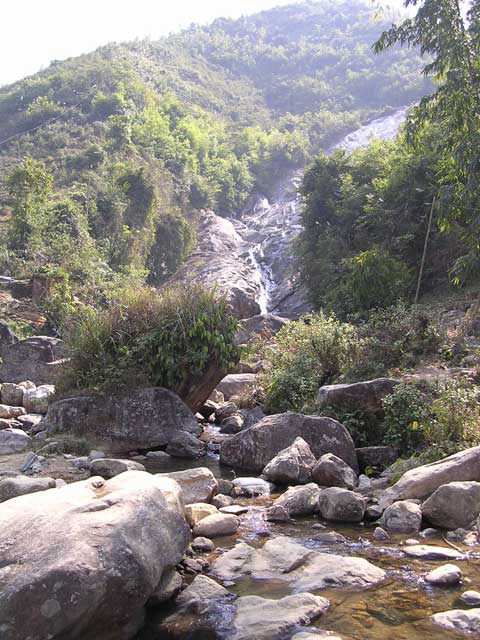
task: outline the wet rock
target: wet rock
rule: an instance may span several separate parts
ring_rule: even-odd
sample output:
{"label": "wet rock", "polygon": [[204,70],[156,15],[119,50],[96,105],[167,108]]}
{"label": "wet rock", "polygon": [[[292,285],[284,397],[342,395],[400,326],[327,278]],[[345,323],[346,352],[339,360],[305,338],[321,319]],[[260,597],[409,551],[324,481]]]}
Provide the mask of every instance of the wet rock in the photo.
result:
{"label": "wet rock", "polygon": [[425,577],[426,582],[432,585],[442,587],[447,587],[454,586],[460,583],[462,576],[461,570],[458,566],[451,564],[445,564],[429,572]]}
{"label": "wet rock", "polygon": [[309,446],[301,437],[295,439],[292,445],[281,451],[267,464],[263,471],[263,475],[271,482],[275,484],[286,485],[306,484],[311,478],[311,474],[316,461]]}
{"label": "wet rock", "polygon": [[239,432],[242,430],[244,423],[244,418],[240,413],[236,413],[224,419],[223,419],[220,425],[220,432],[226,434],[234,434]]}
{"label": "wet rock", "polygon": [[242,477],[240,478],[236,478],[233,482],[235,493],[239,496],[253,497],[257,496],[270,495],[274,488],[272,484],[269,482],[260,478],[250,477]]}
{"label": "wet rock", "polygon": [[406,547],[404,551],[407,556],[427,560],[459,560],[465,558],[462,553],[451,548],[429,545],[419,545],[415,546]]}
{"label": "wet rock", "polygon": [[314,513],[318,510],[318,502],[321,491],[319,487],[314,482],[303,486],[291,487],[278,498],[274,501],[273,506],[278,507],[283,507],[291,517],[298,516],[310,515]]}
{"label": "wet rock", "polygon": [[386,573],[363,558],[355,557],[351,558],[312,550],[294,542],[289,538],[284,536],[268,540],[259,550],[243,542],[241,542],[214,561],[211,569],[213,574],[223,580],[236,580],[246,575],[255,580],[274,579],[288,582],[295,591],[311,591],[326,588],[348,587],[357,588],[370,586],[384,579]]}
{"label": "wet rock", "polygon": [[468,527],[476,520],[480,512],[480,482],[450,482],[439,487],[422,505],[422,513],[424,518],[433,525],[450,529],[455,529],[461,527]]}
{"label": "wet rock", "polygon": [[480,592],[471,590],[465,592],[461,595],[460,599],[465,605],[473,607],[480,607]]}
{"label": "wet rock", "polygon": [[9,420],[18,418],[18,417],[26,414],[25,408],[16,406],[11,406],[0,404],[0,418],[5,420]]}
{"label": "wet rock", "polygon": [[465,610],[454,610],[438,613],[433,615],[432,618],[433,623],[443,628],[465,634],[476,634],[480,633],[480,608]]}
{"label": "wet rock", "polygon": [[396,460],[398,456],[398,452],[394,447],[386,446],[373,446],[371,447],[364,447],[356,449],[358,464],[360,471],[364,472],[368,469],[384,470]]}
{"label": "wet rock", "polygon": [[390,539],[390,536],[387,531],[386,531],[381,527],[376,527],[372,535],[373,539],[377,541],[385,541]]}
{"label": "wet rock", "polygon": [[362,496],[346,489],[331,487],[321,491],[318,500],[318,509],[322,517],[329,521],[342,522],[362,522],[365,511],[365,502]]}
{"label": "wet rock", "polygon": [[93,441],[99,447],[120,452],[158,448],[166,445],[182,431],[196,435],[200,434],[200,428],[193,414],[177,395],[168,390],[160,388],[131,389],[123,394],[107,396],[87,396],[65,399],[54,402],[50,405],[45,421],[51,431],[68,433],[73,436],[84,437]]}
{"label": "wet rock", "polygon": [[0,455],[5,455],[24,452],[31,447],[32,441],[31,437],[22,430],[13,428],[7,428],[0,431]]}
{"label": "wet rock", "polygon": [[357,466],[355,450],[350,434],[340,423],[330,418],[313,416],[306,416],[299,414],[287,413],[272,416],[268,416],[255,425],[228,438],[223,442],[220,448],[220,462],[226,465],[261,472],[264,468],[278,453],[291,445],[297,437],[303,438],[310,447],[314,456],[318,458],[327,453],[333,453],[343,460],[356,471]]}
{"label": "wet rock", "polygon": [[169,463],[171,460],[171,456],[167,453],[163,451],[150,451],[146,453],[146,458],[150,461],[156,463]]}
{"label": "wet rock", "polygon": [[241,321],[239,330],[235,338],[236,344],[248,344],[252,338],[259,336],[267,338],[273,337],[277,332],[287,324],[289,320],[273,314],[268,313],[266,314],[257,315]]}
{"label": "wet rock", "polygon": [[53,398],[55,393],[55,389],[54,385],[49,385],[40,385],[34,389],[26,390],[23,399],[23,404],[28,414],[39,414],[44,415],[47,413],[49,405]]}
{"label": "wet rock", "polygon": [[199,536],[199,537],[194,538],[191,544],[192,549],[197,552],[204,553],[210,552],[215,549],[215,545],[213,541],[208,538]]}
{"label": "wet rock", "polygon": [[457,529],[452,531],[448,531],[446,535],[447,540],[454,541],[458,541],[466,545],[474,545],[478,544],[478,538],[477,534],[473,531],[466,530],[462,528]]}
{"label": "wet rock", "polygon": [[283,506],[274,504],[266,510],[266,520],[270,522],[287,522],[291,521],[290,515],[287,509]]}
{"label": "wet rock", "polygon": [[257,379],[255,374],[246,373],[242,374],[231,374],[222,379],[216,388],[222,393],[227,401],[234,396],[240,396],[249,389],[254,387]]}
{"label": "wet rock", "polygon": [[438,531],[437,529],[431,528],[426,528],[420,532],[420,536],[423,538],[429,537],[437,535]]}
{"label": "wet rock", "polygon": [[234,505],[232,505],[227,506],[223,507],[218,510],[222,513],[230,514],[234,515],[239,516],[248,512],[249,508],[245,506],[232,504]]}
{"label": "wet rock", "polygon": [[229,637],[233,640],[271,640],[275,638],[285,637],[288,632],[300,625],[307,625],[325,613],[329,607],[329,601],[324,598],[307,593],[299,593],[276,600],[271,600],[255,596],[243,596],[235,602],[236,611],[233,622],[233,629]]}
{"label": "wet rock", "polygon": [[226,597],[230,597],[230,593],[222,586],[207,576],[199,575],[193,581],[176,599],[176,607],[200,610],[207,601],[220,599]]}
{"label": "wet rock", "polygon": [[321,532],[314,535],[312,539],[323,544],[342,544],[346,543],[346,538],[342,534],[332,531],[328,532]]}
{"label": "wet rock", "polygon": [[453,482],[466,482],[471,481],[480,482],[480,445],[457,453],[442,460],[407,471],[385,494],[384,499],[389,501],[413,498],[424,500],[441,486]]}
{"label": "wet rock", "polygon": [[6,382],[1,384],[1,402],[6,405],[13,406],[23,406],[23,398],[25,390],[24,387],[14,383],[8,383]]}
{"label": "wet rock", "polygon": [[59,339],[46,336],[35,336],[9,345],[1,345],[0,350],[0,379],[7,380],[15,383],[19,383],[27,379],[37,385],[52,384],[59,373],[64,355],[64,343]]}
{"label": "wet rock", "polygon": [[317,401],[320,409],[324,406],[328,406],[355,411],[377,412],[382,410],[382,404],[383,400],[387,395],[391,394],[398,382],[392,379],[386,378],[381,378],[373,380],[348,384],[341,384],[327,385],[320,388],[317,395]]}
{"label": "wet rock", "polygon": [[[2,613],[2,640],[14,640],[31,637],[33,629],[36,638],[63,638],[87,640],[119,639],[127,640],[134,636],[143,619],[144,605],[157,588],[164,574],[180,561],[187,546],[190,533],[182,513],[172,506],[177,502],[180,489],[151,474],[130,471],[106,482],[99,477],[71,484],[61,488],[18,497],[3,503],[1,508],[0,546],[3,550],[0,583],[0,609]],[[141,545],[139,541],[139,514],[141,514]],[[35,534],[35,544],[31,544],[33,530]]]}
{"label": "wet rock", "polygon": [[163,604],[171,600],[180,592],[182,585],[182,578],[178,572],[171,568],[170,570],[165,572],[157,588],[147,601],[147,606],[151,606],[155,607]]}
{"label": "wet rock", "polygon": [[237,414],[239,410],[237,406],[234,402],[228,402],[221,405],[216,409],[215,414],[215,418],[217,422],[221,423],[228,418],[232,416]]}
{"label": "wet rock", "polygon": [[218,509],[229,506],[233,504],[234,504],[234,500],[231,496],[227,495],[219,494],[215,496],[214,496],[211,502]]}
{"label": "wet rock", "polygon": [[349,489],[355,488],[357,481],[357,477],[352,468],[341,459],[331,453],[327,453],[322,456],[315,465],[312,472],[312,479],[319,485],[325,487],[337,487]]}
{"label": "wet rock", "polygon": [[193,529],[194,536],[213,538],[221,536],[233,535],[237,531],[240,522],[238,518],[234,515],[218,513],[207,516],[198,522]]}
{"label": "wet rock", "polygon": [[4,502],[19,496],[46,490],[56,487],[55,480],[52,478],[31,478],[22,476],[18,476],[13,478],[6,478],[0,481],[0,502]]}
{"label": "wet rock", "polygon": [[145,467],[141,463],[131,460],[100,458],[92,461],[88,458],[87,458],[92,475],[98,475],[107,479],[112,478],[127,471],[145,471]]}
{"label": "wet rock", "polygon": [[198,459],[206,455],[208,446],[192,433],[180,432],[172,437],[166,449],[166,453],[173,457],[188,459]]}
{"label": "wet rock", "polygon": [[217,507],[207,503],[194,503],[186,506],[185,509],[185,516],[187,521],[192,528],[200,521],[210,515],[218,513]]}
{"label": "wet rock", "polygon": [[224,479],[218,479],[218,493],[226,496],[230,496],[232,491],[234,487],[234,485],[232,481]]}
{"label": "wet rock", "polygon": [[170,478],[178,483],[182,489],[183,493],[184,501],[186,505],[201,502],[210,502],[213,497],[218,491],[218,483],[211,471],[205,467],[197,468],[163,474],[156,474],[157,476]]}
{"label": "wet rock", "polygon": [[419,506],[409,501],[398,501],[386,508],[380,521],[380,526],[388,531],[400,533],[415,531],[420,531],[422,520],[422,512]]}

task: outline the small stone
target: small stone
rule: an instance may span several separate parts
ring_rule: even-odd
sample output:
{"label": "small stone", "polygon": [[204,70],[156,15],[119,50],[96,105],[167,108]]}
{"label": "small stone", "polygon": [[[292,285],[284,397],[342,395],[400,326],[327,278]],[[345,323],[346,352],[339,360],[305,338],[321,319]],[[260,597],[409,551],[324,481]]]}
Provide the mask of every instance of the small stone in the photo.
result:
{"label": "small stone", "polygon": [[314,535],[312,539],[323,544],[341,544],[346,543],[346,538],[339,533],[331,531],[332,532],[322,532]]}
{"label": "small stone", "polygon": [[419,543],[419,541],[415,539],[411,538],[405,540],[403,544],[406,546],[411,546],[418,545]]}
{"label": "small stone", "polygon": [[370,522],[374,522],[378,520],[382,517],[384,509],[379,505],[370,505],[366,510],[365,515],[365,519]]}
{"label": "small stone", "polygon": [[460,599],[466,606],[476,607],[480,606],[480,592],[474,591],[475,590],[470,590],[463,593]]}
{"label": "small stone", "polygon": [[133,470],[138,471],[145,471],[145,467],[141,464],[133,460],[112,459],[104,458],[91,461],[87,456],[86,460],[89,464],[92,475],[98,475],[108,479],[127,471]]}
{"label": "small stone", "polygon": [[91,450],[88,456],[90,460],[102,459],[106,457],[105,453],[103,451],[95,450]]}
{"label": "small stone", "polygon": [[76,468],[80,470],[90,470],[91,461],[90,460],[87,456],[84,456],[80,457],[74,458],[70,460],[71,464]]}
{"label": "small stone", "polygon": [[194,503],[186,506],[185,509],[185,516],[188,523],[192,528],[200,521],[210,515],[218,513],[217,508],[211,504],[205,503]]}
{"label": "small stone", "polygon": [[233,504],[233,505],[226,506],[219,509],[220,512],[223,513],[230,514],[238,516],[246,513],[249,511],[248,507]]}
{"label": "small stone", "polygon": [[243,477],[237,478],[233,481],[234,488],[240,491],[239,495],[242,496],[252,497],[266,495],[270,495],[274,487],[272,484],[260,478],[250,477]]}
{"label": "small stone", "polygon": [[362,496],[346,489],[334,487],[330,487],[320,492],[318,503],[318,510],[324,519],[337,522],[362,522],[365,510],[365,502]]}
{"label": "small stone", "polygon": [[212,504],[219,509],[229,506],[233,504],[234,504],[234,500],[231,496],[227,495],[219,494],[215,496],[214,496],[212,500]]}
{"label": "small stone", "polygon": [[367,491],[371,489],[372,487],[372,483],[371,479],[367,476],[363,474],[361,474],[358,479],[358,481],[357,490],[362,491]]}
{"label": "small stone", "polygon": [[171,461],[171,456],[167,453],[163,451],[149,451],[146,455],[147,459],[153,462],[167,462]]}
{"label": "small stone", "polygon": [[439,613],[432,615],[432,621],[436,624],[444,628],[464,634],[480,634],[480,607],[468,610],[453,610]]}
{"label": "small stone", "polygon": [[337,487],[347,489],[354,489],[357,484],[357,476],[351,467],[338,457],[331,453],[328,453],[321,456],[313,468],[311,474],[312,480],[322,487]]}
{"label": "small stone", "polygon": [[461,581],[462,573],[458,566],[451,564],[446,564],[435,569],[428,573],[425,577],[426,582],[435,586],[442,586],[447,587],[456,585]]}
{"label": "small stone", "polygon": [[422,519],[422,513],[420,507],[410,501],[400,501],[394,503],[386,508],[380,522],[380,526],[388,531],[392,531],[397,533],[401,533],[420,530]]}
{"label": "small stone", "polygon": [[438,530],[433,528],[426,528],[420,532],[420,536],[423,538],[431,537],[436,535],[438,532]]}
{"label": "small stone", "polygon": [[385,541],[390,539],[390,536],[387,531],[386,531],[381,527],[376,527],[372,535],[373,539],[377,541]]}
{"label": "small stone", "polygon": [[194,538],[191,544],[192,549],[197,552],[211,552],[215,549],[215,545],[212,540],[208,538],[199,536],[199,537]]}
{"label": "small stone", "polygon": [[288,522],[292,520],[287,509],[280,505],[272,505],[266,512],[266,517],[267,521],[272,522]]}
{"label": "small stone", "polygon": [[218,493],[226,496],[230,496],[233,488],[234,488],[234,485],[232,481],[223,479],[218,479]]}

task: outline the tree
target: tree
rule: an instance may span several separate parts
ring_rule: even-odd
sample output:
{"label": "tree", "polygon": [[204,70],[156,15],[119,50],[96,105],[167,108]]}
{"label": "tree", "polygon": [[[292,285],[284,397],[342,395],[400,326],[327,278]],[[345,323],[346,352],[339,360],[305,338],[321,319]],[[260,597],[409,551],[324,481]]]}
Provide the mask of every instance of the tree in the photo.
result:
{"label": "tree", "polygon": [[469,249],[469,261],[462,257],[461,264],[478,262],[480,258],[478,202],[480,190],[480,0],[472,0],[468,11],[464,13],[460,0],[404,0],[404,5],[418,7],[416,15],[384,32],[374,46],[375,52],[381,52],[398,43],[412,47],[420,47],[422,55],[428,56],[429,60],[423,69],[424,76],[432,75],[439,86],[435,92],[424,98],[414,110],[408,124],[408,139],[411,145],[421,145],[422,133],[425,126],[432,122],[438,127],[442,152],[438,167],[437,178],[440,228],[447,232],[455,223],[460,226]]}

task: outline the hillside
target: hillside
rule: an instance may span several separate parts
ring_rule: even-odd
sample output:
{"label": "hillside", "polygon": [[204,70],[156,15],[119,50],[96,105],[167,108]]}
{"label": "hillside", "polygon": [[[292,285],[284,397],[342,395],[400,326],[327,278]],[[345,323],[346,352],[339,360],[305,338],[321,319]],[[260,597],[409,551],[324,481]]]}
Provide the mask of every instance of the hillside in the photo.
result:
{"label": "hillside", "polygon": [[[389,24],[389,16],[375,16],[370,6],[358,0],[337,1],[333,12],[331,2],[311,2],[279,8],[235,21],[221,19],[206,27],[196,27],[156,42],[143,41],[105,46],[93,53],[63,62],[53,62],[47,70],[0,90],[0,215],[5,229],[12,209],[21,220],[36,218],[26,229],[11,228],[0,257],[2,273],[28,274],[33,268],[59,269],[73,280],[98,289],[101,281],[112,282],[116,275],[160,284],[177,269],[194,246],[196,211],[211,207],[223,215],[239,211],[253,191],[268,193],[287,169],[301,166],[321,148],[364,121],[397,106],[411,103],[427,92],[429,84],[419,76],[420,61],[414,52],[397,49],[376,57],[370,45]],[[22,196],[6,179],[26,155],[42,162],[54,179],[39,213],[22,209]],[[16,175],[17,183],[35,182],[35,164]],[[72,257],[67,247],[75,236],[79,254]],[[54,243],[58,250],[45,249]]]}

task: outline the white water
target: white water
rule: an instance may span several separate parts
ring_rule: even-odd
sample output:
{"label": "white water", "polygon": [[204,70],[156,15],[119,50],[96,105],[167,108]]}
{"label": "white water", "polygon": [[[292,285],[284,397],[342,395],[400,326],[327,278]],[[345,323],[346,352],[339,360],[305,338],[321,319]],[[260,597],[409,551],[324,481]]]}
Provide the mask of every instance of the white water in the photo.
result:
{"label": "white water", "polygon": [[[305,309],[305,299],[296,290],[289,268],[291,261],[289,257],[293,241],[302,229],[300,217],[300,199],[297,192],[299,183],[302,177],[302,171],[296,171],[286,179],[271,202],[264,198],[260,198],[251,210],[243,214],[238,221],[233,221],[237,231],[248,246],[248,258],[255,269],[259,294],[257,300],[262,313],[271,312],[288,315],[295,315]],[[341,147],[349,154],[355,149],[366,146],[372,138],[393,139],[405,119],[408,107],[398,110],[390,115],[378,118],[345,136],[341,141],[331,147],[328,152]]]}

